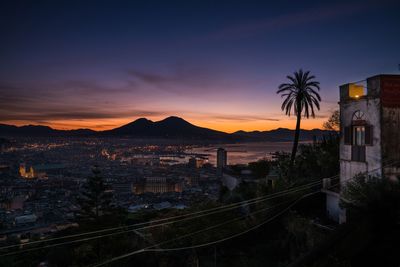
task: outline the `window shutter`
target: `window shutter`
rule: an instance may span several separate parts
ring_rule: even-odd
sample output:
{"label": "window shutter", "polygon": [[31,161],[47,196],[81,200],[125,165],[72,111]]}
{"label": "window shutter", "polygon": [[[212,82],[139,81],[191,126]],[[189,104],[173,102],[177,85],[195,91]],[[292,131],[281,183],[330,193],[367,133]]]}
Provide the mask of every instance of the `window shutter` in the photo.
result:
{"label": "window shutter", "polygon": [[344,127],[344,144],[347,145],[351,145],[351,127]]}
{"label": "window shutter", "polygon": [[365,128],[365,144],[368,145],[373,145],[373,126],[369,125],[366,125]]}

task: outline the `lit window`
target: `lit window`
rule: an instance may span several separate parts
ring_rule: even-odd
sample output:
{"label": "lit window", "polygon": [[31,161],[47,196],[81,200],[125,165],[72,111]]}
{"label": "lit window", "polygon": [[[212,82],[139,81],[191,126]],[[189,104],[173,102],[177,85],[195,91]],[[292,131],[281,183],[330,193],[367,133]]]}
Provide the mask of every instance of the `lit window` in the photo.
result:
{"label": "lit window", "polygon": [[366,145],[365,144],[365,126],[353,126],[353,145],[362,146]]}
{"label": "lit window", "polygon": [[349,97],[357,99],[365,95],[365,93],[364,86],[361,85],[351,84],[349,86]]}

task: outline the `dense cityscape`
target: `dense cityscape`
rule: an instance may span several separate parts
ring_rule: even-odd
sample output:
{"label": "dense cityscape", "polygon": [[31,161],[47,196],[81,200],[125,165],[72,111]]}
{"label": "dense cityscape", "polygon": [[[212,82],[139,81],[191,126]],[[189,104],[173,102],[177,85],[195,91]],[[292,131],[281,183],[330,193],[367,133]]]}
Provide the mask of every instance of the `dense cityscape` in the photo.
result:
{"label": "dense cityscape", "polygon": [[93,166],[98,166],[110,190],[114,193],[113,204],[127,210],[133,213],[141,209],[163,209],[168,208],[183,209],[205,198],[216,200],[219,195],[221,177],[218,173],[218,168],[226,167],[226,154],[218,158],[217,167],[210,164],[206,155],[196,155],[185,152],[192,147],[188,145],[148,145],[128,140],[115,139],[111,140],[103,139],[57,139],[53,140],[28,138],[13,140],[2,145],[0,157],[1,167],[1,212],[0,220],[2,225],[1,234],[2,240],[12,233],[19,236],[36,234],[43,237],[60,229],[74,226],[76,213],[78,209],[77,199],[82,185],[91,174]]}

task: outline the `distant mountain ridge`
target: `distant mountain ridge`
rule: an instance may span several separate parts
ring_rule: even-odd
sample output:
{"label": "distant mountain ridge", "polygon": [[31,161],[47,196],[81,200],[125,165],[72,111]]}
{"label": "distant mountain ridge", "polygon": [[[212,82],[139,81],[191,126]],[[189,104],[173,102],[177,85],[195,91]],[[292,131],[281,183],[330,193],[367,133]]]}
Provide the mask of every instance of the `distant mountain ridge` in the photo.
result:
{"label": "distant mountain ridge", "polygon": [[[100,131],[96,131],[88,129],[66,130],[57,130],[47,126],[35,125],[17,126],[0,124],[0,136],[60,137],[121,137],[144,138],[158,138],[173,139],[196,140],[240,141],[291,141],[293,138],[294,130],[283,128],[267,131],[253,131],[249,132],[243,131],[238,131],[230,134],[224,132],[196,126],[179,117],[172,116],[162,120],[154,122],[145,118],[141,118],[124,125],[110,130]],[[331,134],[335,132],[317,129],[311,130],[301,130],[300,139],[304,141],[311,140],[315,137],[320,138],[324,135]]]}
{"label": "distant mountain ridge", "polygon": [[196,126],[178,117],[172,116],[156,122],[143,118],[138,119],[130,123],[114,129],[101,132],[101,135],[114,136],[132,136],[144,138],[148,137],[153,138],[173,138],[196,139],[212,139],[210,140],[218,139],[231,138],[229,134],[223,132],[201,127]]}
{"label": "distant mountain ridge", "polygon": [[0,136],[10,136],[14,135],[19,136],[87,136],[96,134],[98,132],[88,129],[64,130],[58,130],[47,126],[37,125],[27,125],[18,127],[18,126],[4,124],[0,124]]}
{"label": "distant mountain ridge", "polygon": [[[265,141],[292,141],[294,136],[294,131],[286,128],[279,128],[274,130],[266,131],[253,131],[249,132],[243,131],[238,131],[232,134],[239,137],[241,137],[241,140],[256,141],[256,140]],[[338,134],[333,131],[324,130],[320,129],[315,129],[309,130],[301,129],[300,134],[300,140],[303,141],[313,140],[315,136],[318,139],[322,138],[323,135]]]}

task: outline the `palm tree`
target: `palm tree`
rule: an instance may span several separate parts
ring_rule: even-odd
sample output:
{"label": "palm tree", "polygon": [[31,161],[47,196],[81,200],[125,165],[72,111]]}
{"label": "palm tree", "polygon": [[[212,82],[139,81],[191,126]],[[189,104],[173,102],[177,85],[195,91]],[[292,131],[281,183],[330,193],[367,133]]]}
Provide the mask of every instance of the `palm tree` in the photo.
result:
{"label": "palm tree", "polygon": [[282,83],[279,87],[277,94],[281,94],[281,97],[286,97],[282,104],[281,109],[285,111],[286,115],[290,116],[293,107],[293,112],[297,117],[296,128],[291,157],[291,165],[293,165],[297,150],[300,131],[301,117],[304,112],[304,117],[309,118],[310,114],[314,119],[315,115],[314,108],[320,109],[319,103],[321,99],[320,95],[316,92],[320,90],[319,81],[315,81],[315,75],[310,75],[309,71],[304,72],[301,68],[298,72],[294,72],[294,76],[287,75],[287,79],[291,81],[288,83]]}

